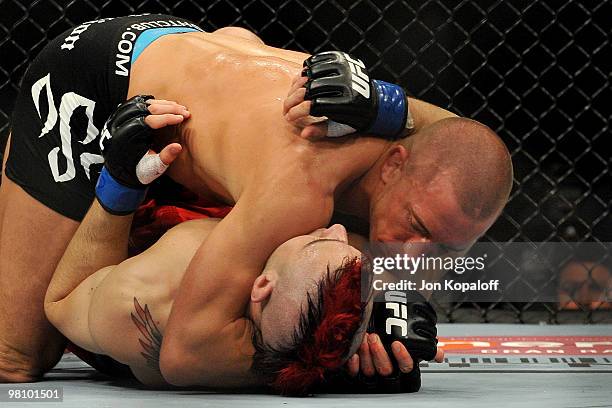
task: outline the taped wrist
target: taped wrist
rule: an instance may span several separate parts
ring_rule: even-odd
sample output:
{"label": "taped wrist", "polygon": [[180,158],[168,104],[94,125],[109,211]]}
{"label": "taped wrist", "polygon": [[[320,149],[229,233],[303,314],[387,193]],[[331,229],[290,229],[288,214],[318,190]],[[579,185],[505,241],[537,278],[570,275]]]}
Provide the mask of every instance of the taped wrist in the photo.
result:
{"label": "taped wrist", "polygon": [[125,186],[117,181],[108,171],[106,167],[103,167],[97,182],[95,191],[97,199],[106,211],[114,215],[127,215],[135,212],[146,196],[147,188],[137,188]]}

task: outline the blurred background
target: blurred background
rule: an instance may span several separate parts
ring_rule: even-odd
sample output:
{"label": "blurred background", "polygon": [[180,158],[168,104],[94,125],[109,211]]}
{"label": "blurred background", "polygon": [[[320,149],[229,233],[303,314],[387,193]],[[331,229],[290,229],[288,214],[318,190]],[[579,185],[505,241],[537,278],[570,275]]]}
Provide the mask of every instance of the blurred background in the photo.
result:
{"label": "blurred background", "polygon": [[612,240],[612,194],[610,117],[612,110],[610,78],[612,63],[610,37],[612,30],[612,2],[608,0],[508,0],[313,1],[224,1],[168,0],[134,1],[120,0],[0,0],[0,138],[3,150],[10,127],[11,114],[21,78],[33,58],[47,42],[69,28],[89,20],[138,13],[164,13],[190,19],[208,31],[232,24],[253,30],[269,45],[312,53],[335,49],[351,52],[363,59],[374,77],[401,84],[412,95],[488,125],[500,135],[512,153],[515,176],[513,192],[504,213],[482,241],[497,242],[588,242],[591,247],[601,245],[602,251],[579,251],[574,244],[557,256],[555,265],[516,267],[517,280],[528,273],[542,276],[542,284],[556,286],[558,293],[557,302],[466,302],[459,299],[435,301],[442,322],[586,323],[612,322],[612,310],[609,301],[612,261],[608,243]]}

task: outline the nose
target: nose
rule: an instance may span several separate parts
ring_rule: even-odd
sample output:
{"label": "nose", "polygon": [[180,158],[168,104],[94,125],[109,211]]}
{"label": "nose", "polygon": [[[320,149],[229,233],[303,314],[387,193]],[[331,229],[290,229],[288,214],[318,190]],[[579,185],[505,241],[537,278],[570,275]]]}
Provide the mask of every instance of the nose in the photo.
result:
{"label": "nose", "polygon": [[323,238],[336,239],[344,242],[348,242],[347,232],[344,226],[340,224],[335,224],[330,227],[322,231],[320,237]]}

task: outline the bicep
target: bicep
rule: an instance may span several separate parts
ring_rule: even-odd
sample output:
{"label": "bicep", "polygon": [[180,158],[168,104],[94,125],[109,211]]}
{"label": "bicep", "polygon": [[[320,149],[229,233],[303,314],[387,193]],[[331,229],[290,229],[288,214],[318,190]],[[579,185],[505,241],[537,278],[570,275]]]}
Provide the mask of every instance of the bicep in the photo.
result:
{"label": "bicep", "polygon": [[89,316],[93,296],[100,285],[115,266],[110,266],[101,269],[90,276],[82,282],[67,296],[59,301],[45,304],[45,310],[48,320],[66,337],[73,343],[84,349],[96,353],[102,353],[102,351],[92,336],[90,331]]}

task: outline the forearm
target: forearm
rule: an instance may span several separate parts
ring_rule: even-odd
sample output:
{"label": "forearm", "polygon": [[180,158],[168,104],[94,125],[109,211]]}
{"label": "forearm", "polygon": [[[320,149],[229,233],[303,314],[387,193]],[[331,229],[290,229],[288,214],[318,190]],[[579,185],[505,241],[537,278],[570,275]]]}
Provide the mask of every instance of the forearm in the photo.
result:
{"label": "forearm", "polygon": [[55,271],[45,297],[45,303],[55,302],[64,298],[85,279],[98,270],[106,266],[118,264],[127,258],[127,247],[131,222],[134,215],[120,216],[112,215],[105,211],[95,199],[92,205],[69,244]]}
{"label": "forearm", "polygon": [[457,117],[457,115],[449,111],[435,105],[413,98],[408,98],[408,104],[411,116],[414,122],[414,128],[413,132],[416,132],[425,127],[445,118],[453,117]]}

